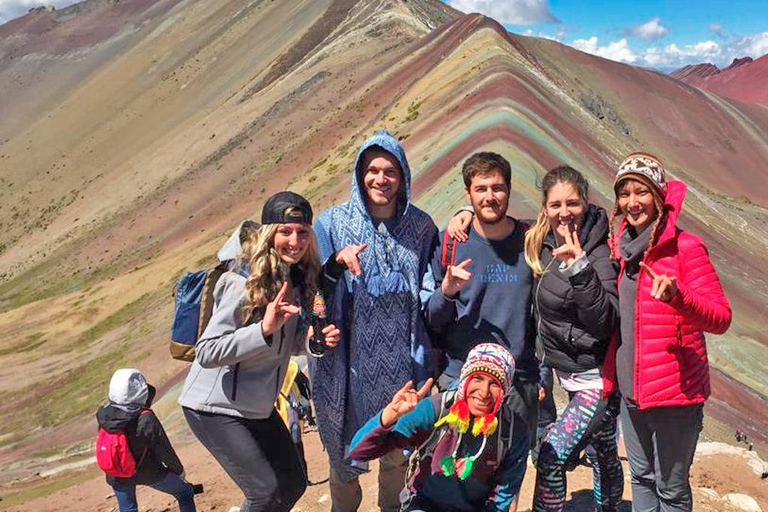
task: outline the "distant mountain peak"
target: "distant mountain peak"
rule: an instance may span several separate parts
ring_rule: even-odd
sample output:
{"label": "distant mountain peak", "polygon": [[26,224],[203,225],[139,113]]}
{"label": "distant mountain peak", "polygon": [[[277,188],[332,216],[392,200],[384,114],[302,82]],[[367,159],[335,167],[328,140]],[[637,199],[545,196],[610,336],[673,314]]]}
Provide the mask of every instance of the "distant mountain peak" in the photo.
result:
{"label": "distant mountain peak", "polygon": [[672,77],[685,82],[718,74],[722,71],[717,66],[711,63],[700,63],[702,64],[688,65],[670,73]]}
{"label": "distant mountain peak", "polygon": [[748,56],[739,58],[734,58],[731,64],[721,70],[712,64],[705,64],[689,65],[670,73],[672,77],[693,86],[724,96],[737,100],[768,105],[768,95],[764,86],[765,82],[768,77],[768,53],[756,60]]}
{"label": "distant mountain peak", "polygon": [[740,58],[734,58],[731,64],[727,67],[722,70],[724,71],[728,70],[753,62],[752,58],[748,56]]}

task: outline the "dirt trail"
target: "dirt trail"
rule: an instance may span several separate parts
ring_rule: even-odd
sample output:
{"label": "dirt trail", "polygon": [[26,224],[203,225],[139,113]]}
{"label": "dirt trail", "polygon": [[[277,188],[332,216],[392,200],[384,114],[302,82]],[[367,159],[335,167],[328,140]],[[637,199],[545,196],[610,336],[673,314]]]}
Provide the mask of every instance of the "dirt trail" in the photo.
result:
{"label": "dirt trail", "polygon": [[[751,465],[762,463],[744,451],[715,443],[707,443],[695,460],[691,482],[694,489],[696,511],[717,511],[734,512],[740,509],[720,498],[729,493],[745,494],[754,498],[762,509],[768,511],[768,482],[761,480]],[[220,467],[200,444],[194,441],[179,447],[178,453],[187,468],[187,478],[193,482],[202,482],[207,490],[197,498],[198,511],[229,511],[230,507],[239,505],[242,495]],[[81,473],[81,478],[93,477],[73,486],[9,509],[15,512],[41,511],[52,512],[78,511],[111,512],[116,511],[116,503],[110,488],[96,469],[92,467]],[[580,467],[568,475],[569,493],[567,511],[591,511],[591,469]],[[316,432],[306,433],[305,442],[310,480],[314,482],[326,481],[328,474],[327,460]],[[310,487],[294,508],[296,512],[324,512],[330,510],[329,485],[325,482]],[[148,512],[170,512],[176,509],[172,500],[165,495],[147,488],[140,488],[138,494],[141,510]],[[377,464],[373,463],[371,472],[360,477],[364,496],[360,511],[376,511],[376,484]],[[535,473],[530,463],[522,489],[520,512],[530,510]],[[629,512],[631,495],[629,487],[629,475],[626,461],[624,461],[625,485],[623,512]]]}

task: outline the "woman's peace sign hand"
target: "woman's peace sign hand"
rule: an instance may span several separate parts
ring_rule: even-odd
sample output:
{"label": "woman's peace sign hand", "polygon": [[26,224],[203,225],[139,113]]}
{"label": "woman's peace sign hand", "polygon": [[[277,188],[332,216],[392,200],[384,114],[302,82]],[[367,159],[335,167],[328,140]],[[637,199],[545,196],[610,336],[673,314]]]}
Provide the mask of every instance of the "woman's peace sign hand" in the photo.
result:
{"label": "woman's peace sign hand", "polygon": [[641,268],[646,271],[653,280],[651,292],[651,296],[663,302],[670,302],[678,292],[677,281],[676,276],[658,275],[644,262],[640,262]]}
{"label": "woman's peace sign hand", "polygon": [[270,336],[284,325],[290,317],[300,312],[300,308],[285,301],[285,297],[288,287],[288,282],[286,281],[279,290],[274,300],[267,304],[265,310],[261,323],[262,331],[265,336]]}
{"label": "woman's peace sign hand", "polygon": [[553,250],[553,255],[565,262],[567,266],[569,266],[584,253],[580,243],[575,225],[572,233],[568,225],[564,225],[557,228],[557,232],[561,235],[565,242],[559,247]]}
{"label": "woman's peace sign hand", "polygon": [[413,382],[409,380],[401,389],[397,391],[389,404],[382,410],[381,417],[381,423],[384,428],[388,428],[394,424],[399,418],[415,408],[419,401],[427,395],[432,387],[433,379],[429,378],[417,392],[413,387]]}

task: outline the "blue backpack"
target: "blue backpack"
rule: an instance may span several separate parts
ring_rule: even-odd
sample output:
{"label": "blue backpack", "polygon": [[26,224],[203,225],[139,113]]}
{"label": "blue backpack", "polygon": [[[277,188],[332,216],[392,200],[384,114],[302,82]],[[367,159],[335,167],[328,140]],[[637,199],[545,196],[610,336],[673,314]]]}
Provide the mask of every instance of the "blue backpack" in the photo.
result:
{"label": "blue backpack", "polygon": [[170,351],[173,358],[189,362],[195,360],[195,344],[202,334],[211,318],[214,302],[213,294],[216,284],[221,276],[229,270],[230,261],[226,261],[213,268],[184,273],[177,282],[174,289],[175,304],[174,317],[170,335]]}

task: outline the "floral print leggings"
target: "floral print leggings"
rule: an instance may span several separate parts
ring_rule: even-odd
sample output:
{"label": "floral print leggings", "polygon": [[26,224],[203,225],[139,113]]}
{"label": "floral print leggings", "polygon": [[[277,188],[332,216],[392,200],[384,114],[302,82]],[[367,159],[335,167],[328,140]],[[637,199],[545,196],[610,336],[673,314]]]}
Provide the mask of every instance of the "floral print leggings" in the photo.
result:
{"label": "floral print leggings", "polygon": [[538,459],[533,512],[558,512],[564,510],[566,495],[566,471],[578,458],[581,451],[591,444],[592,449],[586,451],[593,468],[595,511],[600,512],[616,512],[622,499],[624,482],[622,467],[617,453],[616,428],[620,405],[620,398],[617,392],[607,399],[601,399],[602,390],[595,389],[569,393],[571,399],[563,413],[551,427],[542,442]]}

